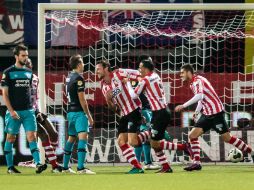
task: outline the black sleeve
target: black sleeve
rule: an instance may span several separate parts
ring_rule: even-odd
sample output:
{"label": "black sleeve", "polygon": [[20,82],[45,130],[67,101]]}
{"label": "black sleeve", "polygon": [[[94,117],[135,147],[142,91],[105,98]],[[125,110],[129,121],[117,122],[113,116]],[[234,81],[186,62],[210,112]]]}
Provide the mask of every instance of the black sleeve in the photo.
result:
{"label": "black sleeve", "polygon": [[76,82],[77,86],[77,91],[80,92],[84,92],[85,87],[85,83],[83,78],[82,77],[78,77],[77,80],[77,84]]}

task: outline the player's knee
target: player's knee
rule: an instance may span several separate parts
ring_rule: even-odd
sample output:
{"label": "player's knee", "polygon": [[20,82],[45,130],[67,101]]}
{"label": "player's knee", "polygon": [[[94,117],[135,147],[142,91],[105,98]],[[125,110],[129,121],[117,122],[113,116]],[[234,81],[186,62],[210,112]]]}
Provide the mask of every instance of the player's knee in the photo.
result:
{"label": "player's knee", "polygon": [[151,147],[156,151],[157,151],[161,150],[160,143],[160,141],[155,140],[151,140],[150,143]]}
{"label": "player's knee", "polygon": [[140,146],[139,145],[139,144],[137,140],[133,140],[133,139],[129,141],[129,144],[134,147]]}
{"label": "player's knee", "polygon": [[221,135],[222,138],[224,142],[228,143],[230,140],[231,139],[231,135],[229,133],[225,133]]}
{"label": "player's knee", "polygon": [[52,133],[50,136],[51,142],[58,142],[58,133],[56,132]]}
{"label": "player's knee", "polygon": [[197,137],[199,136],[194,133],[190,133],[188,136],[189,140],[191,141],[197,138],[199,138]]}
{"label": "player's knee", "polygon": [[125,140],[121,138],[119,138],[118,137],[117,142],[120,147],[125,144],[126,144]]}
{"label": "player's knee", "polygon": [[14,135],[7,135],[6,140],[11,143],[14,143],[16,139],[16,136]]}
{"label": "player's knee", "polygon": [[74,143],[76,140],[76,136],[70,136],[69,135],[68,140],[70,143]]}
{"label": "player's knee", "polygon": [[26,134],[28,142],[31,142],[36,140],[36,133],[34,132],[29,132]]}
{"label": "player's knee", "polygon": [[78,134],[78,138],[84,140],[88,140],[88,134],[86,132],[82,132]]}

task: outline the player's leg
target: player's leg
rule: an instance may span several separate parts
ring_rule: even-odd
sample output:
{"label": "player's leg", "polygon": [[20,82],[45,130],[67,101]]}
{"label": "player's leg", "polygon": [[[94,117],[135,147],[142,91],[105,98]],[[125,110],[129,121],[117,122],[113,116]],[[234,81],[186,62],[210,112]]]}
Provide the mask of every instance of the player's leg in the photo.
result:
{"label": "player's leg", "polygon": [[88,140],[89,126],[88,119],[85,113],[83,112],[77,112],[76,115],[75,127],[76,131],[78,134],[78,139],[79,139],[78,143],[77,152],[78,156],[78,160],[77,173],[80,174],[96,174],[96,173],[85,167],[86,157]]}
{"label": "player's leg", "polygon": [[[149,121],[150,123],[149,119],[148,110],[143,109],[141,113],[142,113],[142,123],[140,127],[140,131],[141,133],[145,131],[148,131],[149,128],[147,124],[148,124]],[[143,152],[145,155],[145,152],[143,148],[143,145],[146,142],[143,142],[142,145],[142,146],[137,146],[134,148],[136,157],[139,162],[143,161],[141,160],[142,154]],[[140,138],[139,136],[138,138]],[[143,141],[145,140],[141,140]]]}
{"label": "player's leg", "polygon": [[75,141],[76,141],[77,133],[75,127],[75,112],[70,112],[67,114],[68,126],[68,138],[66,142],[64,150],[63,163],[63,168],[62,172],[67,173],[76,173],[76,172],[72,170],[69,166],[69,164],[71,157]]}
{"label": "player's leg", "polygon": [[49,121],[48,117],[44,114],[39,112],[39,113],[36,114],[36,118],[38,123],[40,123],[47,132],[49,136],[50,143],[54,148],[55,150],[58,144],[58,133],[54,125]]}
{"label": "player's leg", "polygon": [[57,160],[57,159],[54,147],[51,144],[50,139],[49,141],[49,136],[46,130],[41,124],[37,122],[38,131],[37,132],[38,137],[41,139],[42,145],[45,151],[46,158],[47,158],[52,167],[52,171],[53,173],[57,173],[61,172],[62,169],[60,165],[58,165]]}
{"label": "player's leg", "polygon": [[153,113],[153,117],[151,122],[152,124],[152,129],[151,133],[152,133],[150,142],[152,147],[153,148],[158,159],[160,164],[163,167],[157,172],[160,173],[172,173],[173,171],[171,168],[169,163],[165,155],[163,150],[160,145],[160,141],[164,138],[164,133],[166,129],[170,122],[170,112],[165,109],[154,112]]}
{"label": "player's leg", "polygon": [[72,153],[75,141],[76,141],[76,135],[71,136],[69,132],[68,135],[69,135],[65,145],[64,151],[63,162],[63,167],[62,172],[65,173],[77,173],[69,167],[69,163],[71,158]]}
{"label": "player's leg", "polygon": [[135,147],[134,150],[136,157],[139,162],[142,162],[142,154],[143,150],[142,146],[137,146],[139,147]]}
{"label": "player's leg", "polygon": [[192,153],[192,157],[193,163],[189,166],[185,167],[184,170],[188,171],[201,170],[202,168],[200,160],[200,144],[198,140],[198,137],[202,135],[204,133],[212,128],[212,122],[207,116],[203,115],[202,115],[197,122],[196,122],[194,127],[191,131],[188,136],[191,148]]}
{"label": "player's leg", "polygon": [[126,159],[133,167],[133,172],[132,171],[132,170],[129,171],[130,175],[131,173],[140,173],[142,170],[143,172],[141,164],[139,163],[135,155],[133,147],[131,147],[128,143],[128,122],[127,116],[123,116],[120,120],[119,122],[118,131],[118,137],[117,141],[119,146],[121,150],[123,155]]}
{"label": "player's leg", "polygon": [[214,119],[214,127],[213,127],[216,132],[220,134],[224,142],[228,143],[234,146],[240,150],[247,153],[251,154],[252,158],[254,158],[254,152],[250,146],[240,139],[234,136],[233,137],[229,131],[228,126],[225,119],[224,114],[225,113],[219,113]]}
{"label": "player's leg", "polygon": [[250,146],[240,139],[234,136],[232,136],[230,132],[227,132],[221,135],[221,136],[224,141],[225,142],[230,144],[234,146],[243,152],[247,152],[247,153],[251,154],[251,155],[254,161],[254,152]]}
{"label": "player's leg", "polygon": [[16,135],[8,134],[6,135],[6,139],[4,147],[4,152],[5,156],[8,169],[7,172],[8,173],[12,174],[13,173],[22,173],[14,167],[13,158],[13,145],[16,139]]}
{"label": "player's leg", "polygon": [[142,148],[144,156],[144,169],[147,170],[156,170],[160,169],[160,165],[156,164],[155,165],[152,161],[151,152],[150,138],[151,134],[150,130],[152,117],[152,113],[151,110],[147,109],[142,109],[141,113],[142,113],[143,118],[141,127],[140,128],[141,133],[138,135],[139,139],[142,135],[142,138],[146,141],[142,143]]}
{"label": "player's leg", "polygon": [[142,142],[139,141],[138,134],[140,127],[142,124],[142,116],[140,112],[140,109],[136,109],[127,116],[128,124],[128,141],[131,146],[135,147],[142,146]]}
{"label": "player's leg", "polygon": [[42,165],[40,162],[40,155],[37,142],[37,124],[34,110],[32,108],[31,110],[27,110],[21,111],[20,118],[21,116],[22,121],[26,134],[27,139],[29,144],[29,147],[35,163],[36,165],[36,173],[40,173],[46,170],[47,166],[46,164]]}
{"label": "player's leg", "polygon": [[12,118],[9,112],[10,111],[6,111],[5,120],[5,127],[6,139],[4,147],[4,152],[8,169],[7,172],[10,173],[22,173],[14,167],[13,156],[13,145],[16,139],[16,135],[19,133],[19,129],[21,124],[21,120],[17,120]]}

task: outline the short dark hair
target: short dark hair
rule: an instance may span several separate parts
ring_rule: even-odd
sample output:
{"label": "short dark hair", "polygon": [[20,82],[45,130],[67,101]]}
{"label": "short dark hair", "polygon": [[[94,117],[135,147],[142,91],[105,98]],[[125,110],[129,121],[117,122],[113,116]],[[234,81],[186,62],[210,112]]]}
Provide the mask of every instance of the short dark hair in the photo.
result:
{"label": "short dark hair", "polygon": [[193,69],[192,65],[188,64],[184,65],[180,68],[186,71],[190,71],[193,75],[194,73],[194,67]]}
{"label": "short dark hair", "polygon": [[106,60],[100,60],[98,61],[97,61],[96,65],[101,64],[103,68],[108,68],[108,71],[111,72],[112,71],[110,63]]}
{"label": "short dark hair", "polygon": [[69,64],[71,68],[72,69],[76,69],[79,64],[82,63],[80,59],[82,59],[82,56],[80,54],[76,54],[76,55],[71,56],[69,60]]}
{"label": "short dark hair", "polygon": [[144,67],[150,70],[151,71],[153,71],[155,67],[153,61],[151,57],[147,55],[142,55],[141,57],[140,55],[139,61],[143,63],[143,67]]}
{"label": "short dark hair", "polygon": [[15,48],[14,46],[13,52],[14,56],[17,55],[17,57],[20,53],[20,51],[27,51],[28,49],[25,45],[21,44],[17,45]]}

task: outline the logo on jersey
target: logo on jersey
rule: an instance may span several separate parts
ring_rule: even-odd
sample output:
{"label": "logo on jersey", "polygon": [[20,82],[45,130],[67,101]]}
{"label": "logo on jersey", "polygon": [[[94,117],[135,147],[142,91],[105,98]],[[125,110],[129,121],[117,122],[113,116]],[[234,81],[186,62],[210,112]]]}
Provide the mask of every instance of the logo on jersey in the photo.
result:
{"label": "logo on jersey", "polygon": [[114,98],[121,93],[121,89],[119,88],[114,88],[116,89],[112,90],[112,98]]}
{"label": "logo on jersey", "polygon": [[134,88],[135,87],[137,83],[136,81],[132,81],[131,84]]}
{"label": "logo on jersey", "polygon": [[77,85],[80,86],[84,85],[83,84],[83,82],[82,81],[78,81]]}

